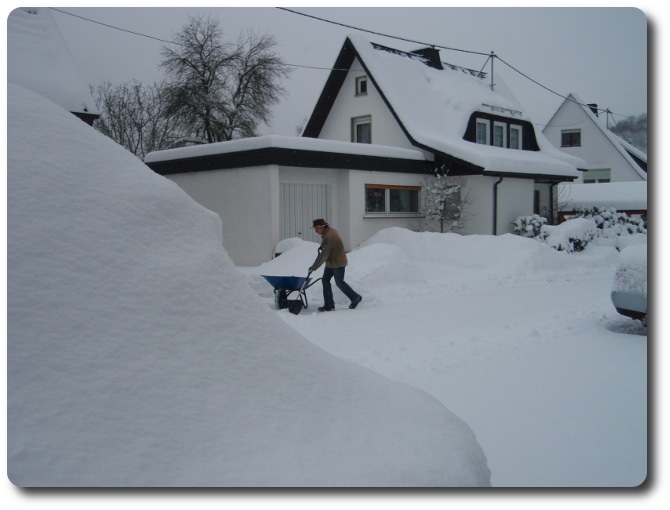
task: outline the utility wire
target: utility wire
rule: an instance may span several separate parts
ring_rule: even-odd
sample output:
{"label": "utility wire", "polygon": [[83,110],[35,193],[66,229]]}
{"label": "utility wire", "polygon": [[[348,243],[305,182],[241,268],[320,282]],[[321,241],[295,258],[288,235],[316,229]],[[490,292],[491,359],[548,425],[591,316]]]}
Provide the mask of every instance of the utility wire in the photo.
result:
{"label": "utility wire", "polygon": [[[590,105],[580,103],[549,88],[515,68],[497,55],[493,53],[485,53],[471,50],[467,50],[414,40],[361,28],[329,20],[282,7],[277,7],[277,9],[319,21],[355,30],[406,42],[452,51],[455,51],[483,56],[488,56],[484,68],[491,58],[496,58],[512,70],[540,87],[557,96],[565,100],[570,101],[581,106],[590,108]],[[168,44],[181,44],[176,42],[117,27],[52,7],[48,9],[93,23],[101,25],[106,27]],[[342,69],[335,69],[331,67],[322,67],[293,64],[287,63],[286,65],[293,67],[319,70],[336,71]],[[613,116],[615,114],[608,109],[598,109],[598,111],[607,112]]]}
{"label": "utility wire", "polygon": [[480,55],[489,57],[488,53],[466,50],[429,43],[419,41],[400,37],[357,27],[310,15],[282,7],[277,7],[277,9],[298,15],[324,22],[376,35],[390,38],[406,42],[439,48],[442,49]]}
{"label": "utility wire", "polygon": [[[496,58],[515,72],[537,85],[551,93],[556,95],[565,100],[570,101],[585,107],[590,107],[589,105],[583,104],[573,100],[543,85],[517,69],[505,61],[494,53],[486,53],[449,47],[433,43],[422,42],[417,40],[414,40],[361,28],[333,21],[299,12],[294,10],[282,7],[277,7],[277,9],[298,15],[324,22],[368,33],[389,38],[421,45],[453,51],[457,51],[476,55],[487,56],[487,60],[482,67],[482,70],[490,60]],[[599,111],[604,112],[610,110],[598,109]]]}
{"label": "utility wire", "polygon": [[49,9],[90,22],[104,26],[113,29],[139,36],[155,40],[161,42],[171,44],[180,44],[173,41],[170,41],[151,36],[144,34],[124,29],[110,25],[81,16],[58,9],[59,8],[50,7]]}

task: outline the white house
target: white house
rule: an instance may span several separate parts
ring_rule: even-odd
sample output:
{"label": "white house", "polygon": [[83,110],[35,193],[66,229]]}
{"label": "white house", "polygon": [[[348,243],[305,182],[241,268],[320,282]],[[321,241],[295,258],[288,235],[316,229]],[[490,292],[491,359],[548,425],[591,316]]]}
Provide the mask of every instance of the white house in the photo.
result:
{"label": "white house", "polygon": [[588,105],[579,100],[574,94],[570,94],[550,119],[543,133],[551,143],[565,153],[579,157],[586,162],[587,168],[578,181],[583,183],[634,182],[647,180],[647,155],[607,129],[598,115],[597,104]]}
{"label": "white house", "polygon": [[237,265],[256,265],[270,258],[278,241],[292,236],[317,241],[310,228],[312,218],[324,217],[339,230],[347,249],[353,249],[376,232],[389,226],[416,227],[422,187],[438,168],[464,183],[468,203],[463,234],[500,234],[512,231],[512,221],[519,216],[551,210],[556,184],[575,180],[585,162],[556,150],[535,128],[522,107],[497,76],[493,89],[484,73],[444,64],[434,47],[405,52],[373,43],[355,34],[346,38],[301,138],[271,136],[149,153],[144,162],[158,173],[169,177],[202,204],[220,214],[223,221],[223,243]]}
{"label": "white house", "polygon": [[7,81],[33,91],[51,100],[91,125],[100,115],[92,97],[89,86],[82,78],[63,37],[48,7],[17,8],[10,12],[7,21]]}

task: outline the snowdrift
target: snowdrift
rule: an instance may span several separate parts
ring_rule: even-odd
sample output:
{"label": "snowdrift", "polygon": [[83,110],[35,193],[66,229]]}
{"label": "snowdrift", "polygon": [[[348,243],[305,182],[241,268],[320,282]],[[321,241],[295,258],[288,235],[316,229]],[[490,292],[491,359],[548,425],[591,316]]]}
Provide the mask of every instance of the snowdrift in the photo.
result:
{"label": "snowdrift", "polygon": [[358,486],[488,486],[491,478],[485,455],[467,424],[426,393],[385,378],[315,347],[280,319],[250,288],[221,247],[221,219],[198,205],[171,182],[154,174],[131,154],[48,100],[10,84],[8,90],[8,471],[11,482],[22,487],[199,486],[257,487]]}

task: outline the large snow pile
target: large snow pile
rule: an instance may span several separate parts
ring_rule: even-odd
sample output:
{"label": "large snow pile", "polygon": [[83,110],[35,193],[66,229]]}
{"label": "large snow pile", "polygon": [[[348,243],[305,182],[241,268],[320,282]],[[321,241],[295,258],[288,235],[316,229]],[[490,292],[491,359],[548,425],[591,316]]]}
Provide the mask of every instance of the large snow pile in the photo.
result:
{"label": "large snow pile", "polygon": [[311,344],[277,316],[248,286],[221,246],[220,219],[197,204],[171,182],[150,172],[138,159],[61,108],[35,94],[9,84],[8,99],[8,474],[14,485],[31,486],[489,486],[490,474],[484,454],[469,427],[432,396],[336,357]]}

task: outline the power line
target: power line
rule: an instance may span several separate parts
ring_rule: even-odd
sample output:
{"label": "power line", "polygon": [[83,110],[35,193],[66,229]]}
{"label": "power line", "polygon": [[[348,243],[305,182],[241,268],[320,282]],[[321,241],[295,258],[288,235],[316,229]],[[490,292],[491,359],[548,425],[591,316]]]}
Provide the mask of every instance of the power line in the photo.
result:
{"label": "power line", "polygon": [[[429,43],[410,39],[370,30],[295,11],[291,9],[281,7],[277,7],[277,9],[323,22],[371,34],[420,45],[483,56],[487,56],[487,62],[492,58],[496,58],[512,70],[538,86],[563,99],[574,103],[584,107],[590,107],[590,105],[580,103],[549,88],[515,68],[497,55],[493,53],[487,53],[450,47],[433,43]],[[164,43],[181,45],[180,43],[121,28],[71,13],[54,7],[50,7],[51,10],[74,17],[112,29],[138,36],[158,41]],[[287,66],[299,68],[332,71],[342,70],[329,67],[309,66],[296,64],[286,63]],[[611,115],[616,115],[608,109],[597,109],[600,111],[607,112]],[[626,117],[625,115],[617,114],[622,117]]]}
{"label": "power line", "polygon": [[151,36],[137,32],[117,27],[104,23],[87,18],[82,16],[67,12],[57,8],[50,7],[51,10],[87,21],[93,23],[97,24],[116,30],[151,39],[161,42],[171,44],[180,44],[173,41],[164,40],[157,37]]}
{"label": "power line", "polygon": [[[496,58],[512,70],[538,86],[563,99],[574,103],[584,107],[591,107],[590,105],[580,103],[572,99],[551,89],[512,66],[494,53],[487,53],[444,46],[439,44],[423,42],[361,28],[346,24],[329,20],[290,9],[281,7],[277,7],[277,9],[298,15],[335,25],[393,39],[451,51],[455,51],[483,56],[487,56],[487,60],[481,68],[483,69],[491,58]],[[608,109],[598,109],[598,111],[607,112],[612,115],[614,114]]]}
{"label": "power line", "polygon": [[277,7],[277,9],[285,11],[294,14],[306,17],[331,24],[376,35],[411,43],[426,46],[430,46],[442,49],[480,55],[489,57],[489,54],[475,51],[461,49],[423,42],[383,33],[361,28],[341,23],[311,15],[310,15],[282,7]]}

